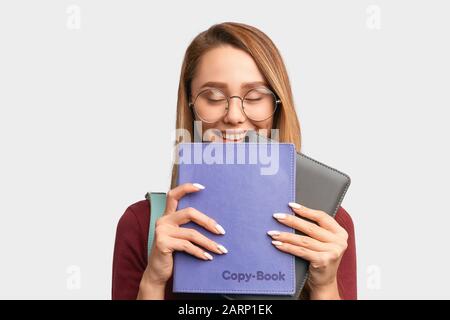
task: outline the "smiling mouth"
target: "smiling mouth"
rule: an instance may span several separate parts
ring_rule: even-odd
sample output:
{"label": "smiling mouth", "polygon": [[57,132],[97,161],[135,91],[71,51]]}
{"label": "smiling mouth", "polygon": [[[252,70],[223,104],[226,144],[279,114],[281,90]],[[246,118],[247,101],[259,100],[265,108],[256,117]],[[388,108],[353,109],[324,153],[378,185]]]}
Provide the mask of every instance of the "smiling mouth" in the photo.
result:
{"label": "smiling mouth", "polygon": [[230,132],[224,131],[226,132],[222,132],[222,137],[221,137],[224,142],[238,142],[243,140],[246,135],[247,131],[248,130],[244,130],[242,131]]}

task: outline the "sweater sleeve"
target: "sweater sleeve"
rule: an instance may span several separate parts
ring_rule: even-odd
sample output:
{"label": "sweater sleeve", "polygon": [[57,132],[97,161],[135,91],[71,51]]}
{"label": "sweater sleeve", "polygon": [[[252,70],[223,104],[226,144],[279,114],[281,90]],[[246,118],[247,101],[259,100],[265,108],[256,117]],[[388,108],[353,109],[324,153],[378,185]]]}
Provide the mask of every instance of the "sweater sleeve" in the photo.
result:
{"label": "sweater sleeve", "polygon": [[[135,212],[137,205],[145,205],[145,201],[129,206],[120,219],[117,226],[113,258],[112,283],[112,299],[136,299],[138,294],[139,286],[142,276],[147,264],[147,259],[146,254],[147,250],[146,239],[142,236],[146,234],[145,228],[139,220]],[[149,206],[147,204],[147,211]]]}
{"label": "sweater sleeve", "polygon": [[336,221],[348,232],[348,246],[342,258],[337,273],[338,287],[342,299],[347,300],[357,300],[357,267],[356,254],[355,235],[353,222],[349,214],[341,207],[340,207],[336,215]]}

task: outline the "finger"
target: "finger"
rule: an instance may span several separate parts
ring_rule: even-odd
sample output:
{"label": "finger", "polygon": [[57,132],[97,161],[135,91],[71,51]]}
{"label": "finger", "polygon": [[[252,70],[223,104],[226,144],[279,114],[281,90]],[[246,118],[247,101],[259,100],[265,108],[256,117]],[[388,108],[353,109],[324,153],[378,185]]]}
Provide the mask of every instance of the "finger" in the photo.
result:
{"label": "finger", "polygon": [[272,243],[275,247],[281,251],[291,254],[304,259],[310,262],[310,266],[315,269],[323,268],[333,263],[338,259],[334,253],[330,252],[318,252],[301,247],[293,245],[288,243],[284,243],[279,241],[272,241]]}
{"label": "finger", "polygon": [[272,239],[280,241],[285,243],[289,243],[293,245],[299,246],[315,251],[323,252],[327,251],[331,249],[330,244],[322,242],[307,236],[304,236],[286,232],[274,231],[268,231],[268,235],[272,237]]}
{"label": "finger", "polygon": [[199,245],[207,250],[214,252],[218,254],[223,254],[229,252],[224,246],[217,243],[211,240],[196,230],[188,228],[178,228],[177,232],[172,237],[188,240],[192,243]]}
{"label": "finger", "polygon": [[176,214],[170,215],[167,216],[167,219],[177,225],[182,225],[192,221],[198,224],[203,227],[207,230],[216,234],[225,234],[225,230],[216,221],[205,214],[196,209],[191,207],[188,207],[177,211]]}
{"label": "finger", "polygon": [[339,225],[335,219],[323,211],[317,210],[312,209],[304,206],[297,203],[289,203],[289,205],[295,213],[301,216],[317,223],[322,227],[334,233],[340,233],[343,228]]}
{"label": "finger", "polygon": [[189,241],[182,239],[172,238],[170,239],[171,247],[172,249],[178,251],[183,251],[196,257],[203,260],[211,260],[213,259],[212,255],[197,246],[196,246]]}
{"label": "finger", "polygon": [[325,242],[331,242],[336,241],[336,235],[329,231],[311,222],[309,222],[303,219],[289,214],[283,213],[275,213],[273,216],[281,223],[300,231],[309,236],[320,241]]}
{"label": "finger", "polygon": [[293,245],[289,243],[285,243],[277,240],[275,240],[271,242],[277,249],[283,252],[291,254],[304,259],[311,262],[316,261],[320,259],[320,253],[309,249],[298,246]]}
{"label": "finger", "polygon": [[177,211],[176,210],[178,205],[178,201],[185,195],[189,193],[196,192],[204,189],[205,187],[203,185],[196,183],[186,183],[178,186],[172,189],[167,193],[166,204],[165,212],[169,212],[168,213]]}

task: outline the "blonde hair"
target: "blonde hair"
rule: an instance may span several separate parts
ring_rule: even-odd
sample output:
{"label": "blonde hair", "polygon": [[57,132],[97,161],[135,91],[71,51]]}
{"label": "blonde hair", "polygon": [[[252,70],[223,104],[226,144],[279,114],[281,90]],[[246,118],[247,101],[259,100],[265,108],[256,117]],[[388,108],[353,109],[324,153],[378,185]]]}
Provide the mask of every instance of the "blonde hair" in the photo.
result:
{"label": "blonde hair", "polygon": [[[182,129],[190,133],[190,137],[194,137],[194,120],[191,108],[189,106],[189,100],[191,93],[191,84],[201,57],[209,50],[224,45],[229,45],[242,50],[251,55],[260,71],[265,78],[271,88],[282,102],[274,117],[273,128],[279,130],[278,141],[293,143],[299,152],[301,148],[301,135],[299,122],[295,110],[291,88],[287,72],[281,56],[275,45],[266,34],[254,27],[242,23],[224,22],[213,26],[197,35],[187,48],[181,69],[178,94],[176,129]],[[177,165],[173,164],[171,189],[177,185]],[[175,141],[175,145],[180,142]]]}

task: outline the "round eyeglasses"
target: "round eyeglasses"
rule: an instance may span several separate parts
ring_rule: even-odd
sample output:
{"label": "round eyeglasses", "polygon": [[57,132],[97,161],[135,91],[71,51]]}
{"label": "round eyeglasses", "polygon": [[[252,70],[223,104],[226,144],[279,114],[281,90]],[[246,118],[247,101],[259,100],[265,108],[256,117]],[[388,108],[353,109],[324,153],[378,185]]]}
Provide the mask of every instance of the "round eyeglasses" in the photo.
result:
{"label": "round eyeglasses", "polygon": [[219,89],[215,88],[208,88],[200,92],[189,106],[193,108],[194,112],[199,119],[207,123],[213,123],[219,120],[226,115],[229,109],[230,101],[233,98],[238,98],[241,102],[241,109],[244,115],[249,119],[253,121],[263,121],[268,119],[273,116],[278,106],[281,102],[273,92],[266,87],[257,87],[248,91],[243,98],[236,96],[229,97]]}

